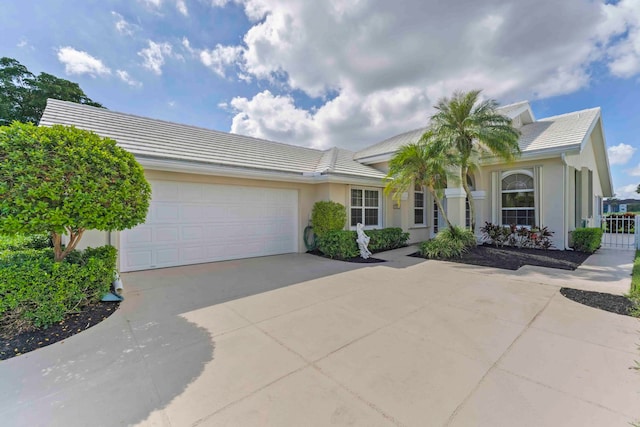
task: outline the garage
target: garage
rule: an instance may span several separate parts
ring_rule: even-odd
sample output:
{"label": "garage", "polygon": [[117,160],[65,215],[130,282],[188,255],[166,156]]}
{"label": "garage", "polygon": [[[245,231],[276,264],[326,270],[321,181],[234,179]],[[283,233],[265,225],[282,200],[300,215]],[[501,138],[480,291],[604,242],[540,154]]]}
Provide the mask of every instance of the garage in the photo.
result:
{"label": "garage", "polygon": [[226,260],[298,252],[298,190],[174,181],[151,180],[152,198],[146,222],[132,229],[123,231],[120,236],[120,269],[124,272],[177,266]]}

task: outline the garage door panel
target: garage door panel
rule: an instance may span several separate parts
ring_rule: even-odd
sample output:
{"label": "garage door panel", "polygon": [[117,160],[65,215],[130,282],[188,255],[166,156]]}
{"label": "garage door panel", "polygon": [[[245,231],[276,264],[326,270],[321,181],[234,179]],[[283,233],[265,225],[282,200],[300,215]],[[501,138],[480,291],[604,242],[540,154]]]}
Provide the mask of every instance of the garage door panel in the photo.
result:
{"label": "garage door panel", "polygon": [[258,256],[295,252],[297,248],[298,206],[297,191],[293,190],[163,181],[152,181],[152,199],[146,224],[124,232],[121,238],[121,271],[130,271]]}

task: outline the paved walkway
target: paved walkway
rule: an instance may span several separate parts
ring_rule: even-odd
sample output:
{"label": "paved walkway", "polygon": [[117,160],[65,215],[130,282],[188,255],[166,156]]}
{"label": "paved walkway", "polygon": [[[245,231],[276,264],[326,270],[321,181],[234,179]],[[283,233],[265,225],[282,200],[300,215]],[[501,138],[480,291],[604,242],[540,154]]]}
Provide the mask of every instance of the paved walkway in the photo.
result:
{"label": "paved walkway", "polygon": [[3,425],[36,425],[279,426],[374,425],[439,426],[626,426],[640,419],[640,373],[630,368],[639,357],[640,321],[579,305],[562,297],[557,290],[569,282],[586,288],[620,290],[628,281],[630,254],[604,251],[574,273],[528,268],[512,272],[405,257],[411,247],[381,255],[389,263],[360,265],[331,261],[308,255],[290,255],[126,274],[124,278],[127,298],[117,313],[101,324],[67,340],[26,355],[0,362],[0,417]]}

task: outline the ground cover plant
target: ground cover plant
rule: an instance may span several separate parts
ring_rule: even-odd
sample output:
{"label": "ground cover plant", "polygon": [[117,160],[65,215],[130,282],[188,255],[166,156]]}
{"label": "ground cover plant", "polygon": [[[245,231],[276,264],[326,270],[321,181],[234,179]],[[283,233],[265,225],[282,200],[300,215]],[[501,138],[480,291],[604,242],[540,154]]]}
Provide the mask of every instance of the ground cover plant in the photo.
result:
{"label": "ground cover plant", "polygon": [[477,245],[476,237],[472,231],[459,227],[452,226],[441,231],[432,239],[422,243],[419,248],[419,252],[424,258],[439,259],[449,259],[460,258],[472,248]]}
{"label": "ground cover plant", "polygon": [[506,226],[485,222],[485,225],[480,229],[484,241],[496,247],[510,246],[521,248],[549,249],[553,246],[551,239],[554,233],[546,227],[540,227],[536,226],[528,227],[512,225]]}

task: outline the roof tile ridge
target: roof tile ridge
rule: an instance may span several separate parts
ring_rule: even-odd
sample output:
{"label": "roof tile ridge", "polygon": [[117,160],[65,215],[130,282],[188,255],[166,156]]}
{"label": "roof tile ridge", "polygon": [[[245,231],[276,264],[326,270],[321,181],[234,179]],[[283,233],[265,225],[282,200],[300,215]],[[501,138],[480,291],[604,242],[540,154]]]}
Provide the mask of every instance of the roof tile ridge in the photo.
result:
{"label": "roof tile ridge", "polygon": [[54,101],[54,103],[61,103],[80,109],[86,108],[95,110],[97,112],[145,120],[176,126],[209,132],[224,135],[234,135],[254,140],[255,141],[281,145],[311,151],[318,153],[322,153],[322,150],[314,148],[280,142],[237,133],[226,132],[199,126],[174,122],[166,120],[117,111],[68,101],[65,101],[53,98],[47,98],[47,104],[50,101]]}
{"label": "roof tile ridge", "polygon": [[536,120],[538,121],[548,121],[556,119],[570,116],[574,115],[578,115],[582,113],[601,111],[601,107],[597,107],[589,108],[572,112],[565,113],[557,115],[547,117]]}

